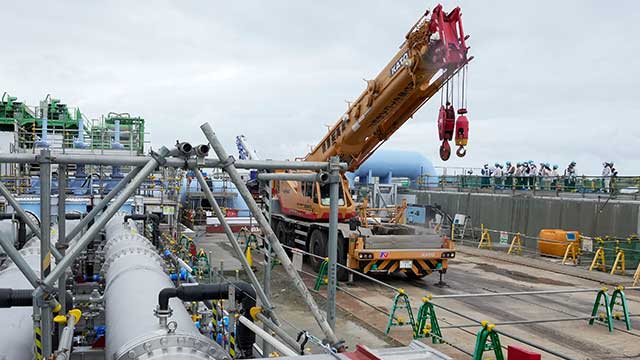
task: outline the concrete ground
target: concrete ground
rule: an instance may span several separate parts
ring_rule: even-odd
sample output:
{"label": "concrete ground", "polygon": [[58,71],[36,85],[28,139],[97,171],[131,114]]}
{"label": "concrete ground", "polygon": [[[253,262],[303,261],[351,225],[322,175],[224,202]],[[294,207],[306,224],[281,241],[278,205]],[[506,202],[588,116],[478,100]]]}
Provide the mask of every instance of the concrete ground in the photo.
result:
{"label": "concrete ground", "polygon": [[[284,329],[294,338],[304,329],[321,340],[323,338],[321,330],[310,313],[306,305],[300,298],[298,293],[281,266],[276,266],[273,270],[271,286],[272,301]],[[348,312],[339,309],[336,324],[338,338],[343,339],[350,350],[354,350],[356,344],[365,344],[372,348],[381,348],[393,345],[402,346],[399,342],[395,341]],[[241,267],[240,261],[233,254],[233,250],[224,234],[201,234],[195,237],[198,249],[203,248],[207,253],[211,252],[214,266],[219,269],[220,260],[224,262],[225,277],[232,280],[235,276],[235,270],[240,270],[239,277],[245,281],[247,277]],[[263,256],[259,251],[253,250],[254,269],[257,277],[262,281],[264,267]],[[322,353],[322,348],[310,342],[306,345],[314,353]],[[319,307],[325,307],[325,298],[316,295]]]}
{"label": "concrete ground", "polygon": [[[601,279],[582,270],[559,265],[546,267],[523,258],[519,261],[512,258],[504,259],[494,253],[461,248],[445,276],[446,287],[434,286],[438,279],[435,274],[420,280],[408,281],[402,275],[379,277],[384,281],[396,287],[402,287],[410,297],[413,310],[415,315],[423,297],[428,295],[500,292],[513,292],[554,289],[599,288],[605,284]],[[590,316],[596,292],[566,294],[492,297],[476,297],[449,299],[432,299],[433,303],[444,307],[459,314],[435,308],[444,339],[464,351],[445,344],[431,344],[430,338],[423,341],[453,358],[470,358],[465,352],[473,352],[478,326],[463,328],[445,328],[452,325],[473,324],[468,318],[496,323],[511,321],[552,319]],[[585,320],[517,325],[498,325],[496,329],[504,333],[500,339],[503,346],[515,345],[541,352],[544,359],[562,358],[538,350],[508,338],[506,334],[518,337],[572,359],[623,359],[640,358],[640,319],[633,317],[631,331],[625,331],[623,322],[615,321],[616,330],[610,334],[602,324],[589,326]],[[337,333],[353,349],[357,343],[376,348],[408,344],[411,339],[410,327],[393,327],[388,337],[384,335],[394,291],[364,279],[357,279],[353,284],[339,284],[345,291],[338,291],[337,301],[339,306]],[[273,302],[286,330],[295,337],[300,329],[304,329],[319,337],[321,333],[310,313],[280,266],[275,266],[272,284]],[[226,264],[232,264],[232,251],[224,236],[210,234],[198,240],[199,246],[221,255]],[[628,289],[627,296],[631,314],[640,314],[640,292]],[[256,250],[253,255],[258,277],[262,279],[261,256]],[[325,288],[315,295],[319,305],[324,307]],[[302,275],[309,288],[315,279],[308,275]]]}

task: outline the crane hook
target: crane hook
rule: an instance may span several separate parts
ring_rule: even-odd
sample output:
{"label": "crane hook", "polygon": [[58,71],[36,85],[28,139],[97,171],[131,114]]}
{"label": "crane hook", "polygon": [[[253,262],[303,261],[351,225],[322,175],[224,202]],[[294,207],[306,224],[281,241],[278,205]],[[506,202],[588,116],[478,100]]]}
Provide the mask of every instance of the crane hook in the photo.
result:
{"label": "crane hook", "polygon": [[440,147],[440,156],[443,161],[447,161],[450,157],[451,153],[451,148],[447,140],[443,140],[443,141]]}
{"label": "crane hook", "polygon": [[456,155],[459,157],[464,157],[466,154],[466,148],[465,150],[464,146],[459,146],[456,152]]}

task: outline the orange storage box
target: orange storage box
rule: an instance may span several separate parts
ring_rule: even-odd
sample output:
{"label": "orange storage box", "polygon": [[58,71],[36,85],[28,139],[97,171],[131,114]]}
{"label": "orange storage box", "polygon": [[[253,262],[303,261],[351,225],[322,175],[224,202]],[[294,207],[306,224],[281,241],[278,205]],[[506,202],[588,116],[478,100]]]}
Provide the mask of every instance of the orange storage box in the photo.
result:
{"label": "orange storage box", "polygon": [[570,231],[558,229],[543,229],[539,231],[538,247],[538,251],[541,255],[545,255],[563,257],[567,248],[570,243],[579,242],[575,245],[579,246],[580,233],[577,231]]}

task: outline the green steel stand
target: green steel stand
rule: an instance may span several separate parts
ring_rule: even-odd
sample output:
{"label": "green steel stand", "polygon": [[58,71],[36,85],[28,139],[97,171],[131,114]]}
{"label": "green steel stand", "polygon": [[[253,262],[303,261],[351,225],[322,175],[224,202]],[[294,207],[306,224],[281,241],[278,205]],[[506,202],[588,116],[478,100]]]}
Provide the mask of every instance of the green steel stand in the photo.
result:
{"label": "green steel stand", "polygon": [[[388,335],[390,331],[392,326],[404,326],[408,325],[411,326],[414,334],[416,329],[415,322],[412,311],[409,299],[404,290],[405,289],[400,288],[394,298],[392,307],[385,333]],[[403,309],[407,311],[409,322],[405,322],[403,318],[397,317],[396,319],[395,314],[397,310],[403,310]]]}
{"label": "green steel stand", "polygon": [[[601,321],[606,323],[610,333],[614,330],[612,317],[611,312],[609,297],[607,293],[607,288],[602,288],[597,294],[596,298],[591,315],[592,317],[589,321],[589,325],[593,325],[595,320]],[[598,311],[601,306],[605,308],[605,312],[598,315]],[[593,318],[599,316],[597,319]]]}
{"label": "green steel stand", "polygon": [[[624,293],[624,287],[620,284],[614,291],[611,297],[609,305],[610,311],[614,320],[624,320],[627,330],[631,330],[631,326],[630,319],[626,297]],[[615,305],[619,305],[621,307],[621,311],[615,311]],[[619,296],[620,300],[618,303],[615,302]]]}
{"label": "green steel stand", "polygon": [[495,326],[494,324],[490,324],[486,321],[482,321],[482,327],[477,334],[476,342],[474,351],[473,360],[482,360],[483,354],[488,351],[493,351],[495,356],[495,360],[505,360],[500,342],[498,333],[494,330]]}
{"label": "green steel stand", "polygon": [[328,258],[325,258],[325,259],[321,264],[315,283],[314,288],[315,291],[319,291],[321,287],[327,285],[328,281],[327,272],[328,262]]}
{"label": "green steel stand", "polygon": [[429,297],[423,297],[423,303],[419,308],[416,321],[416,325],[414,329],[414,339],[431,337],[433,344],[444,343],[438,321],[433,304],[430,302],[431,298],[431,294]]}

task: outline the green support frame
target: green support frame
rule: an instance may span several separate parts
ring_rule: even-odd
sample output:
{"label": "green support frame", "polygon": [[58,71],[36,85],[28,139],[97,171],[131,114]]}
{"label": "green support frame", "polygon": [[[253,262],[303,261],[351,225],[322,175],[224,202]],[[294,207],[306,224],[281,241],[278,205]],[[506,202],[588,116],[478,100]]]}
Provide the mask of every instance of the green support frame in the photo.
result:
{"label": "green support frame", "polygon": [[[394,298],[385,333],[388,335],[392,327],[397,326],[411,326],[413,333],[415,334],[416,326],[409,298],[403,289],[399,288]],[[408,322],[404,321],[404,319],[395,315],[397,310],[406,310],[408,317]]]}
{"label": "green support frame", "polygon": [[414,339],[425,338],[431,337],[433,344],[445,343],[444,342],[435,311],[434,305],[430,302],[431,298],[431,294],[427,297],[423,297],[423,302],[418,311],[416,319],[416,325],[414,329]]}
{"label": "green support frame", "polygon": [[[598,291],[591,315],[592,317],[589,321],[589,325],[593,325],[596,320],[601,321],[606,324],[610,333],[614,330],[610,304],[609,297],[607,293],[607,288],[605,287]],[[604,307],[604,313],[598,314],[600,307]]]}
{"label": "green support frame", "polygon": [[473,356],[473,360],[482,360],[484,352],[493,351],[495,356],[495,360],[504,360],[505,358],[503,354],[502,349],[500,342],[498,333],[494,330],[495,326],[494,324],[489,324],[486,320],[481,322],[482,327],[477,334],[475,347]]}
{"label": "green support frame", "polygon": [[[620,320],[624,321],[627,330],[631,330],[631,326],[630,317],[628,309],[628,306],[624,292],[624,288],[622,285],[618,285],[612,294],[609,305],[610,311],[614,320]],[[620,306],[621,310],[616,312],[616,305]],[[619,298],[619,302],[615,301]]]}

